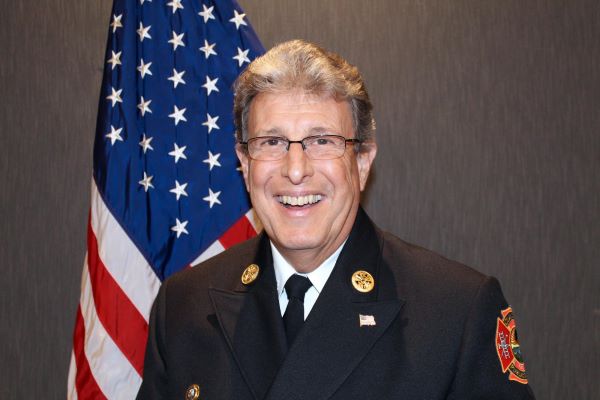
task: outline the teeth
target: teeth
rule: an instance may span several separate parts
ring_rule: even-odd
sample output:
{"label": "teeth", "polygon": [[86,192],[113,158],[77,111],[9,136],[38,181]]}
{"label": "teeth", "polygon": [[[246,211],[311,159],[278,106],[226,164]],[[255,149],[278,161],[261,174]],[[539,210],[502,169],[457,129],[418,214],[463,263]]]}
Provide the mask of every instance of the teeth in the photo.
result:
{"label": "teeth", "polygon": [[323,197],[319,194],[315,195],[297,196],[278,196],[278,201],[283,204],[287,205],[298,206],[303,206],[309,204],[313,204],[319,202]]}

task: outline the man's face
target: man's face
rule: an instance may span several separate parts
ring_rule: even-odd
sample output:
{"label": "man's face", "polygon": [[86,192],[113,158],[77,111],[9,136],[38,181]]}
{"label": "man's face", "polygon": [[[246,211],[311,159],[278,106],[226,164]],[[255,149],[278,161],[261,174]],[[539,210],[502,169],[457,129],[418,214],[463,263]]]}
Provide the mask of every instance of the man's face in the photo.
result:
{"label": "man's face", "polygon": [[[310,160],[299,144],[291,144],[288,152],[283,159],[275,161],[250,160],[242,150],[238,150],[247,189],[254,207],[268,235],[281,253],[291,262],[298,257],[313,260],[309,265],[293,265],[300,270],[313,270],[344,242],[351,230],[359,204],[360,193],[365,187],[370,167],[376,152],[375,144],[367,145],[368,151],[356,153],[352,144],[348,144],[343,157],[330,160]],[[249,138],[260,136],[279,136],[294,140],[301,140],[308,136],[330,133],[354,139],[352,117],[348,103],[328,98],[314,96],[295,91],[278,94],[261,93],[252,101],[249,112],[248,125]],[[313,201],[320,196],[320,200],[312,204],[296,206],[285,203],[303,196],[313,196]]]}

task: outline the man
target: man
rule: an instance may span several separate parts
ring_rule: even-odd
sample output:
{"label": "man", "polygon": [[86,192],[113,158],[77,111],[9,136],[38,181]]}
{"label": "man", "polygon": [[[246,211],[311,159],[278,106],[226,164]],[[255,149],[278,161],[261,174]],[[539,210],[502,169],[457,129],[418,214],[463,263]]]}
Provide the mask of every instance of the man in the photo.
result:
{"label": "man", "polygon": [[378,230],[358,204],[377,150],[370,101],[359,71],[338,56],[302,40],[281,44],[253,62],[237,80],[234,108],[238,141],[237,152],[253,206],[265,229],[262,234],[164,282],[152,311],[143,382],[138,398],[143,399],[406,399],[531,399],[511,311],[496,280]]}

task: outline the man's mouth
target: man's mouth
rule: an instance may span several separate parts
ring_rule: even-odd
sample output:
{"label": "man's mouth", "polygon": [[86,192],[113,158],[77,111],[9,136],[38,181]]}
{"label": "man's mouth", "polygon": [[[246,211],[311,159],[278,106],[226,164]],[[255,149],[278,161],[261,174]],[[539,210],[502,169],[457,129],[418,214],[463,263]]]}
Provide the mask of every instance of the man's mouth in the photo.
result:
{"label": "man's mouth", "polygon": [[300,207],[315,204],[322,200],[322,195],[318,194],[312,195],[298,196],[286,196],[288,195],[277,196],[278,202],[285,206],[293,206]]}

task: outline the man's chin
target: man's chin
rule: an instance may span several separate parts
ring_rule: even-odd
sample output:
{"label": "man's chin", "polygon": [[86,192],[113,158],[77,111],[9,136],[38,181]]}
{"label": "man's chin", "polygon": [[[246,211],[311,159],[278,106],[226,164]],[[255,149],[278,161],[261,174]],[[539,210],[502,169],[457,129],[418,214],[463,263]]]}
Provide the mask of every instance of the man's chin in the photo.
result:
{"label": "man's chin", "polygon": [[280,252],[297,252],[299,253],[307,251],[313,251],[323,247],[323,242],[316,239],[314,235],[311,237],[303,237],[295,236],[291,232],[290,234],[275,235],[273,236],[269,235],[271,238],[275,238],[274,242]]}

